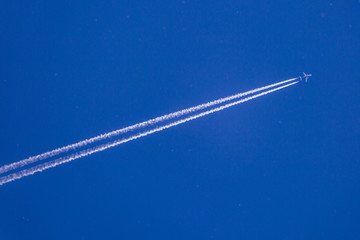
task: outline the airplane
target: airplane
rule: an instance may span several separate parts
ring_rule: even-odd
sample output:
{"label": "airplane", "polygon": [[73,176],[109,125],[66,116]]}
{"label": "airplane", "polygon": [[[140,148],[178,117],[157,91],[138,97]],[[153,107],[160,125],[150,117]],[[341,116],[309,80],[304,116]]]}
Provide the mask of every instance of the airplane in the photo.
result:
{"label": "airplane", "polygon": [[312,74],[307,74],[303,72],[304,76],[299,76],[301,82],[304,77],[306,84],[308,79],[308,78],[312,76]]}

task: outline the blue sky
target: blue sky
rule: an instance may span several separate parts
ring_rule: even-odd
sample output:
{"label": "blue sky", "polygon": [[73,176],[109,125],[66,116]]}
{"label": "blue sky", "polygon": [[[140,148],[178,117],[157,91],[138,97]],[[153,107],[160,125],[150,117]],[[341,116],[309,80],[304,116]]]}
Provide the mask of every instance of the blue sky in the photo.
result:
{"label": "blue sky", "polygon": [[358,239],[360,235],[360,186],[359,70],[360,50],[360,1],[247,1],[5,1],[0,4],[0,67],[0,107],[3,113],[0,121],[1,165],[9,163],[90,137],[194,105],[300,75],[304,71],[314,74],[308,84],[299,84],[270,95],[188,123],[52,169],[3,186],[0,190],[0,239],[97,239],[101,238],[136,239]]}

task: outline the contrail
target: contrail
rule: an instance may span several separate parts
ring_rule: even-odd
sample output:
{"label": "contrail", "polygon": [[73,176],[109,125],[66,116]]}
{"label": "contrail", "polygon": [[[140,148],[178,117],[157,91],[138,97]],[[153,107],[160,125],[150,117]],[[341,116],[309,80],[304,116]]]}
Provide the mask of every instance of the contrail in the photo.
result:
{"label": "contrail", "polygon": [[82,141],[49,151],[35,156],[30,157],[20,161],[7,165],[0,167],[0,174],[34,163],[38,161],[42,160],[67,152],[71,150],[75,150],[81,147],[106,139],[134,130],[145,127],[164,121],[179,117],[184,115],[216,105],[229,101],[271,88],[293,81],[299,79],[299,77],[297,77],[269,85],[245,92],[236,94],[228,97],[222,98],[182,110],[152,119],[120,129],[96,136]]}
{"label": "contrail", "polygon": [[30,168],[26,169],[20,171],[0,178],[0,185],[16,180],[35,173],[40,172],[67,162],[90,155],[127,142],[155,133],[180,124],[217,112],[230,107],[268,94],[290,86],[299,83],[297,81],[266,91],[260,93],[225,105],[203,112],[169,124],[159,127],[153,129],[142,133],[139,133],[133,136],[120,140],[115,141],[75,153],[69,156],[64,157],[40,164]]}

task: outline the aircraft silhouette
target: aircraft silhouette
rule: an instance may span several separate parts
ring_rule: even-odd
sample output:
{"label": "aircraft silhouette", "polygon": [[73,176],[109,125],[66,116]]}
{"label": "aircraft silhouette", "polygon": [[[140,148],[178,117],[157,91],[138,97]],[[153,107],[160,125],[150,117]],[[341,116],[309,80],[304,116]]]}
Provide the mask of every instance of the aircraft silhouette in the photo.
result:
{"label": "aircraft silhouette", "polygon": [[310,76],[311,78],[312,74],[306,74],[304,71],[303,73],[304,75],[303,76],[299,76],[301,82],[304,77],[306,84],[307,82]]}

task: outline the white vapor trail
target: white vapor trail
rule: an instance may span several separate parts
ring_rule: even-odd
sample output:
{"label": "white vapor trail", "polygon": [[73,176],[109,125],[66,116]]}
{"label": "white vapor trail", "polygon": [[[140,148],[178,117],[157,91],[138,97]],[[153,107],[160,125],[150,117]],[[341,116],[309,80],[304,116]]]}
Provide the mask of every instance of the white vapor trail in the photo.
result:
{"label": "white vapor trail", "polygon": [[16,180],[35,173],[40,172],[45,170],[59,165],[68,162],[90,155],[94,153],[102,151],[112,147],[137,139],[166,129],[204,116],[213,113],[217,112],[230,107],[268,94],[290,86],[299,83],[297,81],[276,88],[253,95],[231,103],[226,104],[204,112],[170,123],[163,126],[154,128],[154,129],[139,133],[127,138],[115,141],[78,152],[71,155],[40,164],[30,168],[22,170],[12,174],[10,174],[0,178],[0,185]]}
{"label": "white vapor trail", "polygon": [[75,150],[81,147],[103,140],[134,130],[145,127],[164,121],[179,117],[184,115],[216,105],[229,101],[271,88],[293,81],[298,79],[300,77],[297,77],[269,85],[245,92],[236,94],[228,97],[222,98],[182,110],[152,119],[136,124],[120,129],[103,134],[97,136],[92,138],[86,139],[82,141],[49,151],[35,156],[30,157],[20,161],[0,167],[0,174],[34,163],[38,161],[46,159],[71,150]]}
{"label": "white vapor trail", "polygon": [[226,102],[255,93],[261,91],[284,84],[298,79],[298,77],[272,84],[252,90],[245,92],[236,94],[228,97],[222,98],[209,102],[185,109],[159,117],[151,119],[150,120],[123,128],[110,132],[72,144],[43,153],[35,156],[30,157],[20,161],[7,165],[0,167],[0,174],[28,165],[47,158],[55,156],[59,154],[67,152],[71,150],[75,150],[81,147],[109,138],[140,128],[145,127],[164,121],[172,119],[178,117],[200,110],[216,105],[221,103]]}

